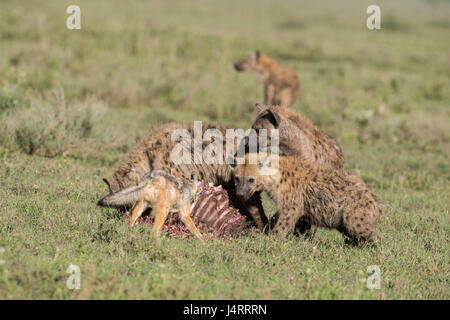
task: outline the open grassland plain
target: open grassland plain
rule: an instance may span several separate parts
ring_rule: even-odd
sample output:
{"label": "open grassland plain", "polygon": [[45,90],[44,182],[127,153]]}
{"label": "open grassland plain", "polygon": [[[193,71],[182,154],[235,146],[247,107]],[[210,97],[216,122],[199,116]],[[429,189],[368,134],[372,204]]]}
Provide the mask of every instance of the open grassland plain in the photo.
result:
{"label": "open grassland plain", "polygon": [[[73,1],[3,1],[0,5],[0,299],[450,299],[450,218],[450,3],[446,1],[377,1],[381,9],[381,30],[366,29],[368,1],[206,1],[76,1],[81,9],[81,30],[66,29],[66,9]],[[214,239],[202,246],[192,237],[183,240],[164,236],[159,247],[149,238],[150,226],[140,225],[130,229],[118,211],[96,207],[96,201],[108,192],[101,178],[112,174],[139,138],[143,137],[152,125],[172,121],[189,124],[198,119],[248,129],[257,113],[253,104],[263,99],[262,85],[256,76],[236,73],[231,64],[255,48],[297,71],[301,84],[299,97],[293,106],[341,144],[348,171],[360,175],[379,196],[385,208],[376,230],[386,240],[382,246],[353,247],[338,232],[320,229],[312,240],[290,236],[284,241],[254,232],[234,240]],[[81,290],[69,290],[66,285],[69,264],[81,267]],[[367,289],[368,266],[380,267],[380,289]],[[267,198],[263,201],[268,214],[273,214],[274,207]]]}

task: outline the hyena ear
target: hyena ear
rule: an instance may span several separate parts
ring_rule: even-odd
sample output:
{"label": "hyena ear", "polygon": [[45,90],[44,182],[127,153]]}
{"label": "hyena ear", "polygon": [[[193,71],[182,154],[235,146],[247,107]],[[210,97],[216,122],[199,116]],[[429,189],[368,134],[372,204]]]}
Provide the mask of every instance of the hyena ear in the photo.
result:
{"label": "hyena ear", "polygon": [[237,162],[234,160],[236,160],[234,156],[229,155],[226,160],[226,164],[233,170],[237,167]]}
{"label": "hyena ear", "polygon": [[256,61],[259,62],[260,56],[261,54],[259,50],[256,50],[255,55]]}
{"label": "hyena ear", "polygon": [[280,125],[281,121],[281,117],[276,111],[272,110],[269,108],[267,108],[269,119],[269,120],[274,126],[276,128]]}
{"label": "hyena ear", "polygon": [[256,104],[255,102],[255,107],[256,107],[261,111],[263,111],[267,109],[267,106],[264,105],[259,102],[257,102]]}

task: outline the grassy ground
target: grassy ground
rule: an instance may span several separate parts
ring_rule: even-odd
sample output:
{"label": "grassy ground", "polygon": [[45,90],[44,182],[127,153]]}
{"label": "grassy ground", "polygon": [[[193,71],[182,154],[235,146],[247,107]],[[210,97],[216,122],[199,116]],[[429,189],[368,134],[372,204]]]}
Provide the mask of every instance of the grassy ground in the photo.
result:
{"label": "grassy ground", "polygon": [[[82,10],[82,30],[65,29],[66,8],[73,1],[1,1],[0,11],[0,249],[0,298],[82,299],[141,298],[150,299],[413,299],[450,298],[449,270],[450,134],[450,4],[445,1],[380,1],[383,30],[371,31],[365,28],[367,1],[314,2],[300,1],[132,1],[77,1]],[[346,169],[363,177],[384,203],[384,212],[376,230],[385,238],[384,246],[357,248],[347,244],[339,233],[321,229],[312,241],[291,237],[282,241],[255,233],[235,240],[213,240],[203,247],[193,239],[182,240],[165,237],[159,247],[148,238],[149,228],[143,224],[131,230],[114,210],[96,208],[96,201],[107,192],[100,178],[111,175],[135,143],[153,124],[171,121],[190,123],[194,120],[210,121],[248,129],[256,113],[252,104],[262,100],[262,85],[255,76],[233,72],[232,63],[256,48],[295,69],[301,81],[300,96],[294,107],[339,141],[346,157]],[[378,265],[381,271],[381,289],[369,290],[364,280],[369,265]],[[68,265],[77,264],[81,270],[81,290],[68,290],[66,285]],[[274,211],[269,201],[264,201],[268,212]]]}

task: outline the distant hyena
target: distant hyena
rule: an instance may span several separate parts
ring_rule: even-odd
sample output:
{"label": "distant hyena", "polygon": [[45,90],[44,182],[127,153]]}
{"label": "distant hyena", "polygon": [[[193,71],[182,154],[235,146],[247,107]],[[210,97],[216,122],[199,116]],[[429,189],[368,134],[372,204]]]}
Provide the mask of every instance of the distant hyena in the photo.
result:
{"label": "distant hyena", "polygon": [[[308,119],[295,112],[293,109],[280,106],[272,106],[268,107],[256,104],[260,111],[253,124],[252,127],[257,133],[259,129],[266,129],[266,132],[271,132],[272,129],[278,129],[279,148],[284,155],[301,156],[334,169],[342,169],[344,166],[344,157],[341,148],[335,140],[327,135],[317,127]],[[266,138],[270,141],[270,135]]]}
{"label": "distant hyena", "polygon": [[334,170],[301,157],[278,156],[278,166],[275,170],[265,164],[265,160],[271,160],[278,155],[271,155],[258,153],[260,163],[252,164],[248,161],[251,154],[247,154],[245,163],[235,166],[234,172],[237,195],[245,199],[249,198],[256,192],[265,191],[274,202],[278,211],[278,217],[271,233],[282,238],[302,219],[306,220],[313,226],[336,229],[356,241],[371,241],[376,234],[374,230],[375,225],[382,212],[382,208],[378,198],[374,192],[370,190],[360,178],[341,170]]}
{"label": "distant hyena", "polygon": [[274,105],[280,105],[290,107],[296,99],[299,88],[299,83],[297,75],[294,71],[283,65],[262,54],[258,51],[250,54],[240,61],[236,62],[234,66],[237,71],[242,71],[255,72],[261,76],[264,84],[264,103],[269,106]]}
{"label": "distant hyena", "polygon": [[[171,158],[171,153],[178,144],[180,143],[172,139],[172,133],[177,129],[186,129],[192,138],[194,137],[194,126],[172,123],[157,126],[149,130],[148,134],[138,143],[130,153],[127,160],[119,166],[118,170],[114,174],[112,178],[103,180],[108,184],[111,192],[115,192],[126,187],[137,184],[146,173],[156,169],[164,170],[173,174],[178,177],[189,179],[193,178],[217,185],[222,185],[229,195],[232,202],[243,214],[252,219],[259,229],[263,230],[267,222],[261,202],[260,193],[256,193],[249,199],[244,202],[235,195],[234,182],[230,166],[226,164],[227,139],[223,138],[223,160],[220,164],[194,163],[194,155],[192,153],[191,164],[176,164]],[[202,126],[202,136],[209,129],[217,129],[225,138],[227,129],[232,129],[221,126],[208,124]],[[237,150],[238,140],[232,142],[235,150]],[[194,150],[194,139],[192,139],[191,150]],[[203,143],[202,147],[209,145],[208,141]]]}

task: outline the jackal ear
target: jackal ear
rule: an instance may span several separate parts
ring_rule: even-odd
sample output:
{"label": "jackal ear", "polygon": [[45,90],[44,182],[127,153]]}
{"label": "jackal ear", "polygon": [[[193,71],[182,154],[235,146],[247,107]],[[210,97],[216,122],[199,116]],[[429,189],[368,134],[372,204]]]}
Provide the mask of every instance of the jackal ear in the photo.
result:
{"label": "jackal ear", "polygon": [[180,174],[176,172],[176,170],[172,168],[170,171],[170,174],[175,177],[179,179],[182,179],[183,178]]}
{"label": "jackal ear", "polygon": [[190,176],[190,179],[189,180],[193,182],[195,182],[199,181],[198,176],[197,178],[197,173],[196,175],[193,171]]}
{"label": "jackal ear", "polygon": [[261,54],[259,50],[256,50],[255,53],[255,57],[257,62],[259,62],[259,59]]}

